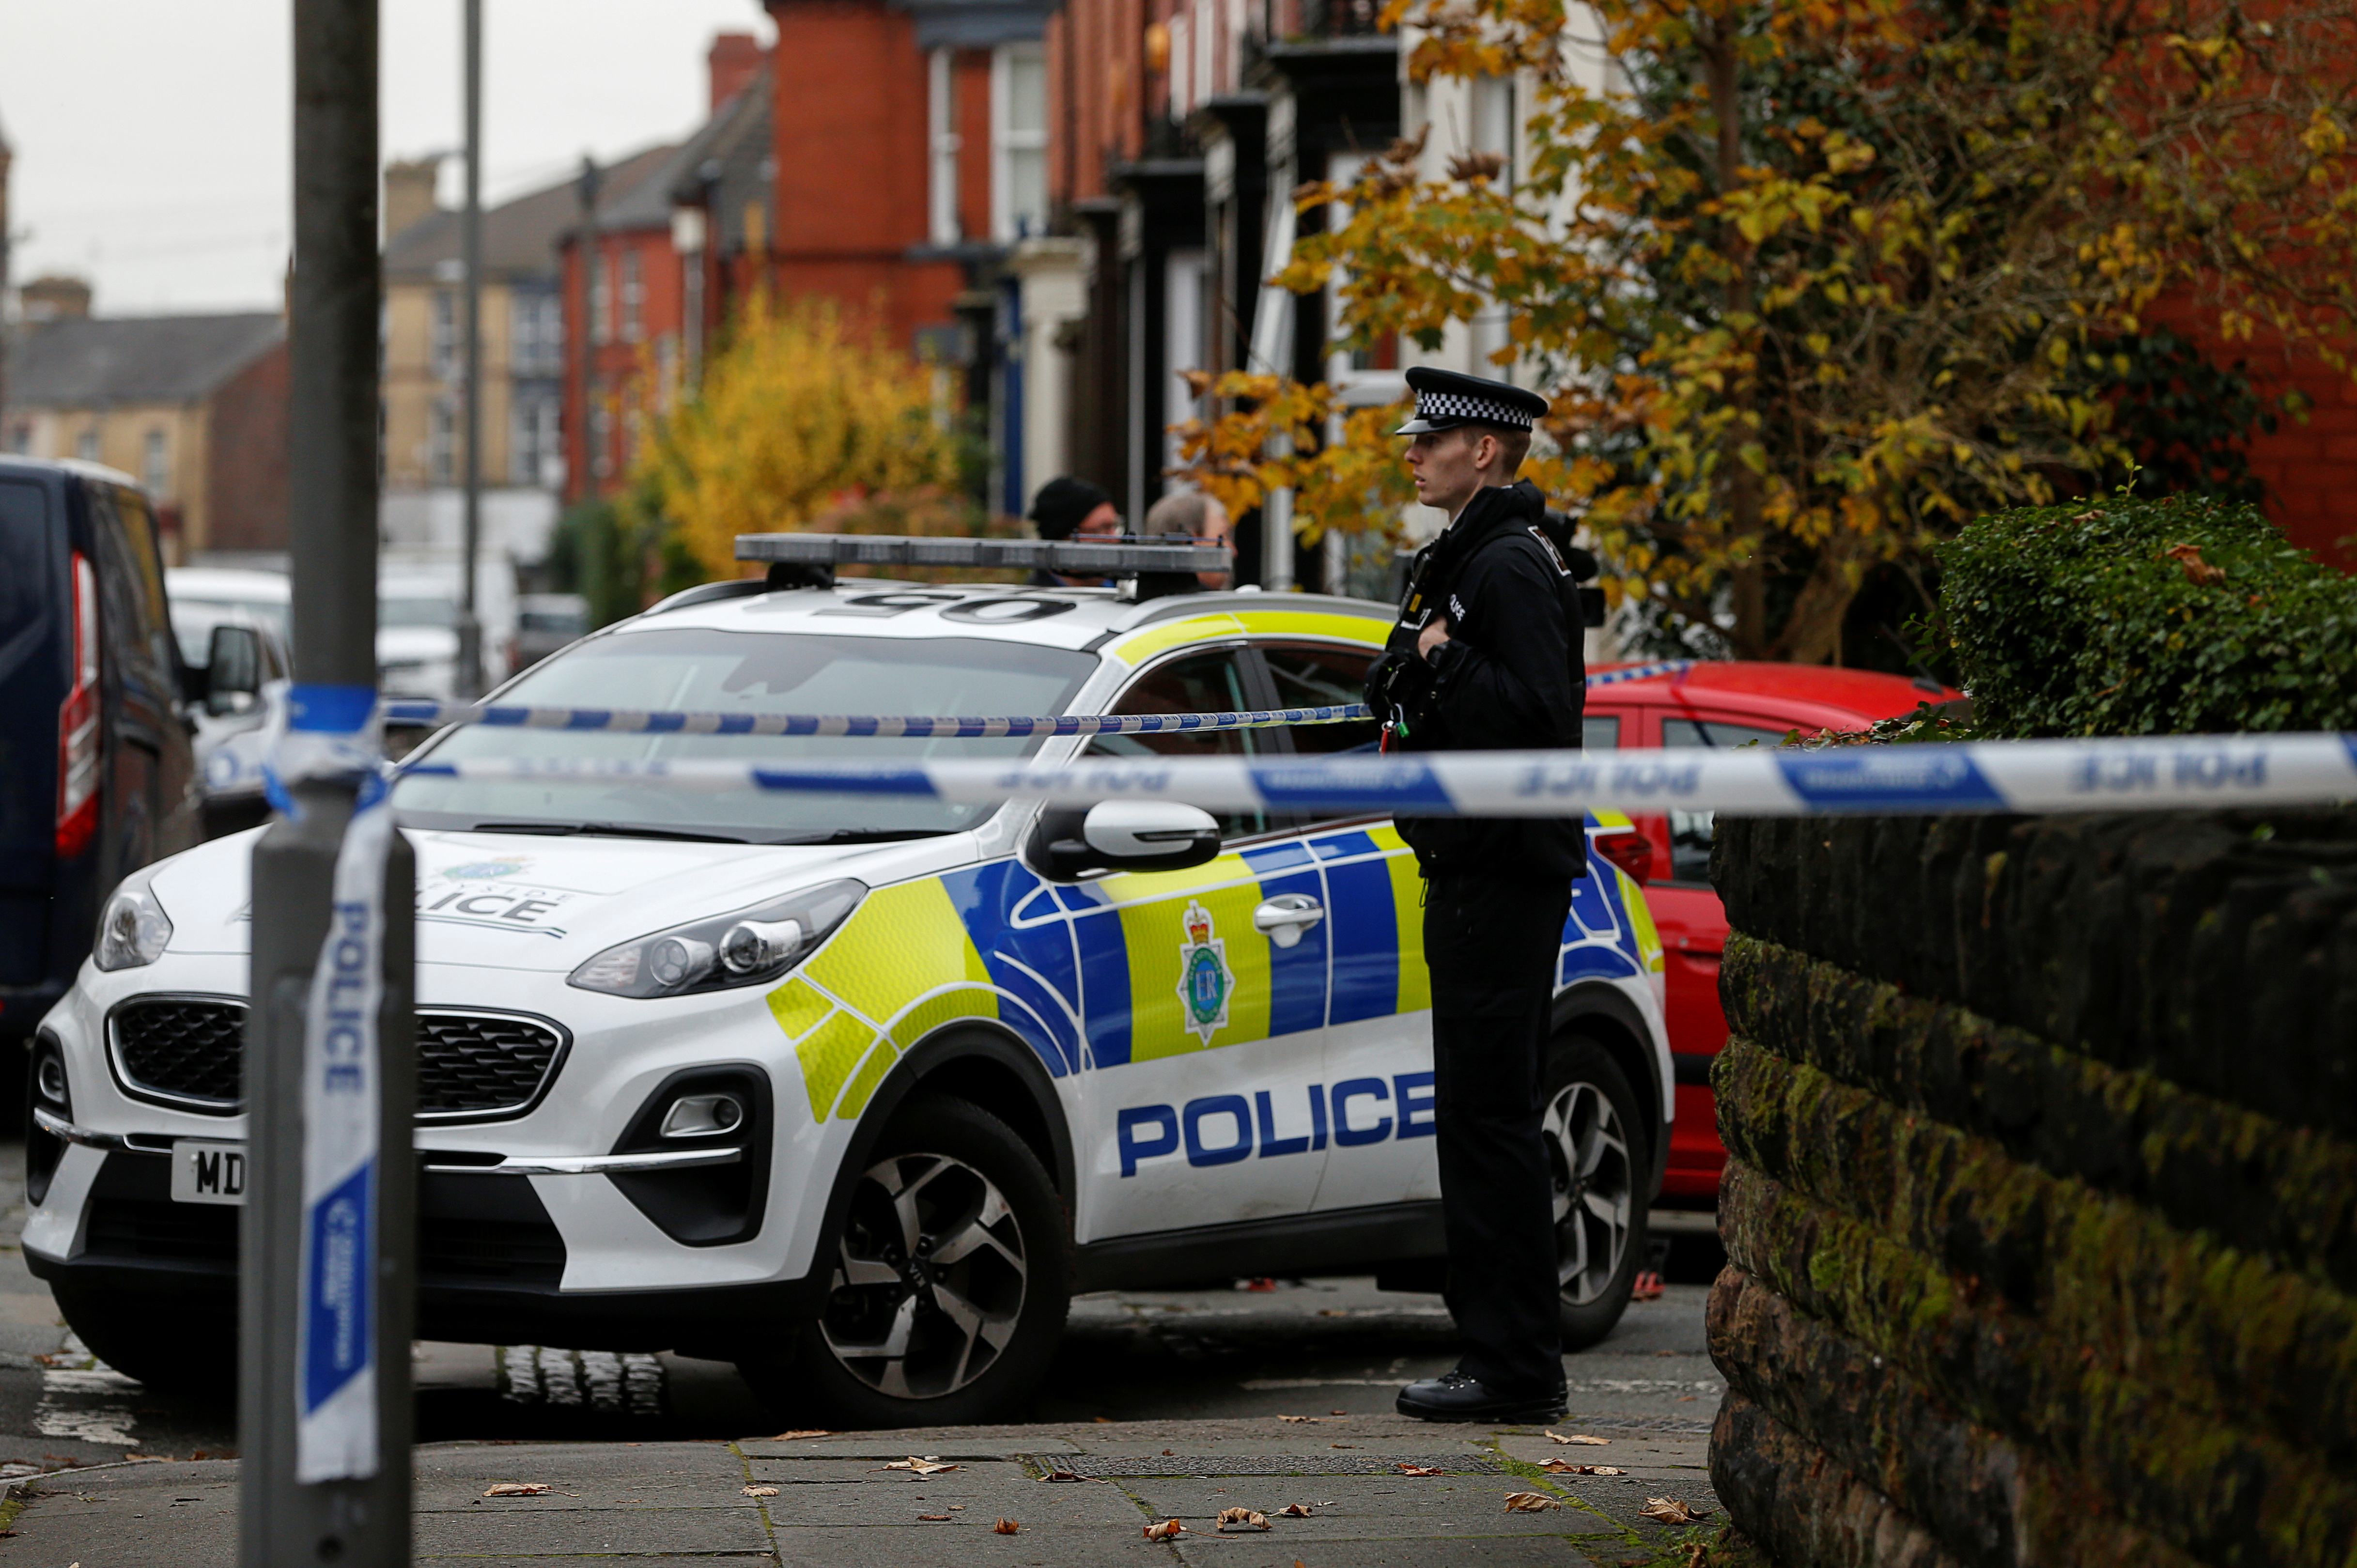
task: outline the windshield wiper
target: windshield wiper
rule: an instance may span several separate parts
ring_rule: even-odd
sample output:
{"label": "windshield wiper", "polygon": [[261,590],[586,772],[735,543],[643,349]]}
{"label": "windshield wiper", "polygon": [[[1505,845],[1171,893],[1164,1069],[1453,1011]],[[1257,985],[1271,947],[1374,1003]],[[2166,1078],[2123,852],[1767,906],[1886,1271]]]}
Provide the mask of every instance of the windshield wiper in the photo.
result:
{"label": "windshield wiper", "polygon": [[467,831],[554,836],[615,836],[705,843],[743,843],[752,842],[738,835],[720,834],[644,825],[605,822],[478,822]]}
{"label": "windshield wiper", "polygon": [[784,837],[765,842],[791,845],[862,843],[889,842],[945,835],[950,830],[908,828],[900,829],[842,829],[822,833]]}

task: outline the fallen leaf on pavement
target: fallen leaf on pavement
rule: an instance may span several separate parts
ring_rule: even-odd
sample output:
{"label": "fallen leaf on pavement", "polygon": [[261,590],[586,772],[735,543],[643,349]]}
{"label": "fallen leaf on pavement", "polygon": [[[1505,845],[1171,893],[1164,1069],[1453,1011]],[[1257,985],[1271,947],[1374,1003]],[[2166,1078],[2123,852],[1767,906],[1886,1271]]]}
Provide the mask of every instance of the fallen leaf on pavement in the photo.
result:
{"label": "fallen leaf on pavement", "polygon": [[921,1514],[917,1517],[920,1521],[928,1522],[945,1522],[950,1521],[950,1515],[944,1514]]}
{"label": "fallen leaf on pavement", "polygon": [[1540,1462],[1539,1467],[1550,1473],[1574,1475],[1619,1476],[1625,1474],[1622,1469],[1613,1466],[1575,1464],[1560,1459],[1550,1458]]}
{"label": "fallen leaf on pavement", "polygon": [[1099,1478],[1083,1476],[1069,1469],[1057,1468],[1050,1470],[1044,1479],[1049,1482],[1083,1482]]}
{"label": "fallen leaf on pavement", "polygon": [[553,1489],[549,1484],[532,1483],[500,1482],[493,1485],[481,1494],[484,1498],[538,1496],[546,1494]]}
{"label": "fallen leaf on pavement", "polygon": [[1295,1503],[1276,1510],[1279,1517],[1310,1517],[1313,1511],[1310,1507],[1303,1504]]}
{"label": "fallen leaf on pavement", "polygon": [[766,1498],[779,1496],[779,1488],[773,1486],[748,1485],[742,1488],[743,1495],[753,1498]]}
{"label": "fallen leaf on pavement", "polygon": [[1144,1527],[1143,1534],[1146,1539],[1155,1541],[1165,1541],[1182,1533],[1190,1533],[1181,1522],[1175,1519],[1168,1519],[1158,1524],[1150,1524]]}
{"label": "fallen leaf on pavement", "polygon": [[1004,1535],[1011,1535],[1018,1533],[1020,1527],[1017,1521],[1004,1518],[999,1518],[994,1527],[994,1532]]}
{"label": "fallen leaf on pavement", "polygon": [[1638,1510],[1639,1515],[1664,1524],[1681,1525],[1693,1523],[1708,1516],[1708,1510],[1695,1510],[1681,1501],[1665,1498],[1651,1498],[1644,1508]]}
{"label": "fallen leaf on pavement", "polygon": [[1560,1434],[1549,1430],[1544,1434],[1551,1441],[1558,1444],[1599,1445],[1609,1445],[1609,1440],[1586,1434]]}
{"label": "fallen leaf on pavement", "polygon": [[1329,1415],[1338,1417],[1346,1415],[1347,1412],[1340,1409],[1329,1410]]}
{"label": "fallen leaf on pavement", "polygon": [[1440,1468],[1421,1466],[1404,1461],[1397,1464],[1397,1468],[1405,1475],[1422,1477],[1435,1477],[1446,1475],[1446,1471]]}
{"label": "fallen leaf on pavement", "polygon": [[1544,1494],[1531,1491],[1519,1491],[1504,1496],[1505,1511],[1541,1511],[1562,1508],[1560,1500]]}
{"label": "fallen leaf on pavement", "polygon": [[1312,1416],[1287,1414],[1280,1414],[1276,1417],[1280,1422],[1295,1423],[1317,1423],[1322,1419]]}
{"label": "fallen leaf on pavement", "polygon": [[957,1464],[939,1462],[934,1456],[911,1456],[906,1460],[888,1463],[883,1470],[908,1470],[918,1477],[958,1469]]}
{"label": "fallen leaf on pavement", "polygon": [[798,1429],[780,1433],[768,1440],[779,1442],[791,1441],[824,1436],[834,1434],[827,1429],[813,1429],[802,1430]]}
{"label": "fallen leaf on pavement", "polygon": [[1222,1510],[1217,1517],[1216,1522],[1219,1529],[1224,1530],[1232,1527],[1257,1530],[1266,1530],[1272,1528],[1266,1516],[1261,1512],[1240,1507],[1232,1507]]}

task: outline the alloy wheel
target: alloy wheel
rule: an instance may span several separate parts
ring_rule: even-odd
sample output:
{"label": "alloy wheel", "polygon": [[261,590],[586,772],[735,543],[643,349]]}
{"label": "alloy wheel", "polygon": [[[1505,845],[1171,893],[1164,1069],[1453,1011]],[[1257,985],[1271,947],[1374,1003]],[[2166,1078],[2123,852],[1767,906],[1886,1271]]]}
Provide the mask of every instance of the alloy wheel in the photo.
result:
{"label": "alloy wheel", "polygon": [[1544,1126],[1551,1167],[1561,1295],[1568,1305],[1585,1305],[1600,1298],[1611,1286],[1632,1240],[1634,1183],[1628,1137],[1611,1101],[1593,1083],[1575,1081],[1561,1089],[1545,1110]]}
{"label": "alloy wheel", "polygon": [[819,1327],[830,1350],[853,1376],[888,1397],[916,1400],[941,1398],[970,1385],[990,1369],[1015,1335],[1024,1305],[1028,1275],[1025,1243],[1019,1223],[999,1188],[975,1166],[943,1155],[909,1154],[887,1157],[864,1172],[851,1197],[831,1291]]}

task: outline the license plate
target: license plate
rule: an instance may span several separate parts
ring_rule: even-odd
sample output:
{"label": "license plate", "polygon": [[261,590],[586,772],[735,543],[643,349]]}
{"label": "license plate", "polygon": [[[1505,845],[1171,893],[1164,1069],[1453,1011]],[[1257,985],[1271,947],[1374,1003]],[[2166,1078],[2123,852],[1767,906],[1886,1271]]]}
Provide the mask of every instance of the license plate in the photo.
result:
{"label": "license plate", "polygon": [[245,1202],[247,1170],[246,1150],[243,1145],[179,1140],[172,1145],[170,1191],[173,1201],[192,1203],[242,1205]]}

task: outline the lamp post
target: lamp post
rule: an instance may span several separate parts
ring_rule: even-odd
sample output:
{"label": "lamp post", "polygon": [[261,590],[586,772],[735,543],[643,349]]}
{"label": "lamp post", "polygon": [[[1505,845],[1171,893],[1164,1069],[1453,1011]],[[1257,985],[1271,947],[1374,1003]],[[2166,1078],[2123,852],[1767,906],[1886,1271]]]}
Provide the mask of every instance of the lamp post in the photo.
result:
{"label": "lamp post", "polygon": [[[243,1073],[252,1177],[240,1230],[240,1562],[243,1568],[406,1568],[410,1544],[414,1159],[410,1148],[414,1096],[412,1037],[414,860],[382,812],[362,811],[376,677],[380,263],[377,228],[378,0],[294,0],[295,261],[290,292],[292,600],[295,671],[287,736],[274,755],[290,804],[257,841],[253,856],[250,981]],[[384,844],[380,854],[346,855],[347,828],[365,818],[355,844]]]}
{"label": "lamp post", "polygon": [[482,631],[478,601],[478,558],[480,551],[481,432],[481,0],[464,0],[464,87],[465,191],[461,220],[464,281],[463,488],[461,586],[457,694],[463,699],[479,695],[483,689]]}

